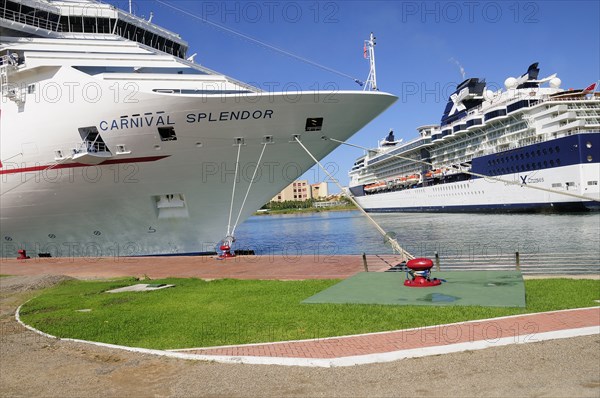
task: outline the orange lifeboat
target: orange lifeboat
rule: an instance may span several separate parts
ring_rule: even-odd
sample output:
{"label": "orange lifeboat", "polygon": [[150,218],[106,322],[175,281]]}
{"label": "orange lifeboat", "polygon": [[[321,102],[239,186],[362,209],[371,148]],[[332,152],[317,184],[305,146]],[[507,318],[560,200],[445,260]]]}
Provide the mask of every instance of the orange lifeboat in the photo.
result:
{"label": "orange lifeboat", "polygon": [[407,177],[407,183],[411,184],[418,183],[420,179],[420,176],[418,174],[414,174]]}

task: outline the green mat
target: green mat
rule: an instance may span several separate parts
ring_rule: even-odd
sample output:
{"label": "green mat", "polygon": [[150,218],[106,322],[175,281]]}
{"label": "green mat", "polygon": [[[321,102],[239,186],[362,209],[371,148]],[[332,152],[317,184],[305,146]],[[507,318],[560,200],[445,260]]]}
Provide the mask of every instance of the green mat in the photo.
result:
{"label": "green mat", "polygon": [[353,276],[303,301],[303,303],[342,303],[365,304],[453,306],[525,307],[525,292],[523,280],[520,271],[449,271],[447,272],[432,272],[433,276],[448,281],[439,286],[424,288],[407,287],[402,285],[407,275],[403,272],[364,272]]}

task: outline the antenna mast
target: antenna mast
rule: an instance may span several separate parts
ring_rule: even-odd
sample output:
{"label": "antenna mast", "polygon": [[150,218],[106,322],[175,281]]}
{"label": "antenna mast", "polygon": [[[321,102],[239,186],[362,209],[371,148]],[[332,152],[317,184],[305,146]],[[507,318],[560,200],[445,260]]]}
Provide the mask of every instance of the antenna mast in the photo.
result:
{"label": "antenna mast", "polygon": [[364,57],[368,59],[370,63],[370,71],[362,91],[370,90],[371,91],[378,91],[376,76],[375,53],[374,49],[376,44],[376,38],[372,32],[371,32],[369,40],[365,40],[364,45]]}

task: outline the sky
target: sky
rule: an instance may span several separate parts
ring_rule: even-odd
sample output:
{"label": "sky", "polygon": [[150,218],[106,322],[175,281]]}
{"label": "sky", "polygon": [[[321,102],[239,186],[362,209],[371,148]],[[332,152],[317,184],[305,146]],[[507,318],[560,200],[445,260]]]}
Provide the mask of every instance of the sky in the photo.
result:
{"label": "sky", "polygon": [[[363,43],[373,31],[377,39],[376,51],[377,81],[380,90],[394,94],[399,98],[395,104],[353,136],[348,142],[371,148],[393,128],[397,139],[411,140],[417,136],[416,127],[427,124],[438,124],[448,97],[462,80],[461,67],[467,77],[485,78],[489,87],[502,88],[505,78],[521,76],[533,62],[540,62],[540,78],[557,73],[563,88],[583,88],[600,79],[600,2],[596,1],[259,1],[219,1],[135,0],[133,4],[134,14],[146,17],[153,13],[152,22],[179,34],[189,43],[188,55],[197,53],[195,62],[229,76],[265,89],[273,86],[276,92],[286,88],[356,90],[361,88],[350,77],[365,81],[369,71],[369,62],[363,58]],[[323,160],[344,186],[348,184],[348,172],[356,158],[364,153],[359,149],[341,146]],[[339,72],[335,73],[299,60],[235,34],[231,30]],[[316,166],[303,176],[311,182],[325,181],[326,177]],[[109,1],[120,8],[128,10],[128,1]],[[330,192],[338,192],[337,187],[330,183]],[[168,5],[183,9],[185,14]]]}

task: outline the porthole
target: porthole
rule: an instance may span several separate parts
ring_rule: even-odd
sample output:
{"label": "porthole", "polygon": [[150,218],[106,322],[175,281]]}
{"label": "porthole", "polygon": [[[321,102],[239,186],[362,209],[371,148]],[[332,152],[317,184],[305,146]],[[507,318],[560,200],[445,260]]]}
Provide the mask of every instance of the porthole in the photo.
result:
{"label": "porthole", "polygon": [[92,233],[96,236],[100,236],[101,234],[101,232],[96,230],[97,231],[95,231]]}
{"label": "porthole", "polygon": [[556,146],[555,149],[558,154],[560,151],[560,147],[558,146]]}
{"label": "porthole", "polygon": [[54,234],[48,234],[48,236],[51,240],[52,239],[56,238],[56,235]]}
{"label": "porthole", "polygon": [[12,237],[8,236],[6,236],[3,238],[7,241],[12,241],[13,240]]}
{"label": "porthole", "polygon": [[588,149],[592,148],[592,144],[589,140],[587,143],[586,141],[586,146]]}
{"label": "porthole", "polygon": [[592,159],[592,155],[588,155],[587,158],[587,160],[588,162],[592,162],[593,158]]}

